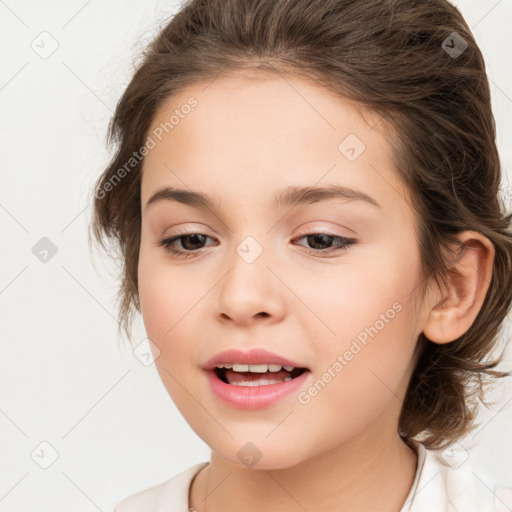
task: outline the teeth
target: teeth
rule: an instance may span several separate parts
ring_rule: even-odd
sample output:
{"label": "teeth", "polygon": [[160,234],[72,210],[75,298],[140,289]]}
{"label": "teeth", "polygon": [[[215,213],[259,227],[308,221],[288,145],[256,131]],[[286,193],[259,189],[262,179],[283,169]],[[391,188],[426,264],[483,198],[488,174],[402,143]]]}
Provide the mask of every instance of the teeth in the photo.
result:
{"label": "teeth", "polygon": [[[254,382],[249,381],[236,383],[237,382],[233,382],[232,385],[242,386],[249,387],[261,386],[264,385],[275,384],[275,381],[265,379],[261,379],[258,381],[252,381]],[[283,382],[290,381],[292,377],[288,376],[283,379]]]}
{"label": "teeth", "polygon": [[248,371],[255,373],[263,373],[267,372],[268,368],[268,365],[266,364],[257,364],[253,365],[247,365],[248,367]]}
{"label": "teeth", "polygon": [[220,364],[215,367],[220,369],[224,368],[228,369],[232,369],[236,372],[243,372],[264,373],[268,371],[273,372],[278,372],[283,368],[287,371],[291,371],[295,368],[292,366],[283,366],[276,364],[253,364],[249,365],[245,364]]}

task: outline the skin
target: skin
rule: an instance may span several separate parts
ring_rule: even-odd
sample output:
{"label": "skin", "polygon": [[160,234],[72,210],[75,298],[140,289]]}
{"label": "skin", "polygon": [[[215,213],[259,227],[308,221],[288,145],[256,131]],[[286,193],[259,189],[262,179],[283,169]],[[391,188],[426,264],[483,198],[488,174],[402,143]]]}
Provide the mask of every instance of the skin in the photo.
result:
{"label": "skin", "polygon": [[[163,383],[187,422],[212,450],[210,464],[197,474],[190,489],[190,506],[201,512],[242,510],[303,511],[360,510],[399,511],[406,498],[416,471],[417,453],[402,442],[397,432],[399,413],[412,370],[416,339],[422,331],[436,343],[450,342],[469,328],[482,304],[491,277],[493,246],[477,232],[463,232],[459,238],[469,246],[454,268],[453,279],[443,291],[428,282],[426,300],[420,300],[420,260],[415,231],[416,220],[407,199],[407,190],[397,174],[387,130],[377,118],[316,85],[297,78],[245,71],[218,76],[213,82],[192,85],[164,103],[152,123],[153,130],[193,95],[199,104],[146,155],[141,186],[142,224],[139,266],[139,289],[141,310],[147,334],[160,352],[155,362]],[[311,369],[304,390],[323,375],[362,330],[375,323],[396,302],[403,308],[308,404],[300,404],[295,392],[268,408],[250,411],[229,407],[215,399],[200,365],[223,349],[262,347],[294,360]],[[365,192],[380,204],[380,209],[358,200],[329,199],[306,205],[273,209],[270,201],[275,192],[291,185],[304,186],[340,184]],[[144,208],[149,197],[164,185],[207,193],[220,207],[215,213],[167,200]],[[157,244],[162,238],[174,236],[180,230],[209,236],[189,259],[173,255]],[[354,245],[322,257],[336,242],[316,251],[300,233],[323,233],[357,239]],[[355,161],[349,161],[337,148],[348,134],[355,134],[367,148]],[[236,253],[236,247],[249,235],[263,247],[263,253],[250,265]],[[248,441],[256,445],[262,456],[250,469],[236,455]]]}

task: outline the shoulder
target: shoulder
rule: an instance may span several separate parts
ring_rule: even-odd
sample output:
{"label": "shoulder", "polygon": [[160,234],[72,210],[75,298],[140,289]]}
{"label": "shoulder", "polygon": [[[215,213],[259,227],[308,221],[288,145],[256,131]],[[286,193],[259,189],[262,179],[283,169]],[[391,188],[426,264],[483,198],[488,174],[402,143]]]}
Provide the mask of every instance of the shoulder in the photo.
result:
{"label": "shoulder", "polygon": [[170,506],[177,512],[188,512],[188,495],[191,482],[194,477],[209,462],[203,462],[192,466],[177,474],[168,480],[159,484],[129,496],[120,502],[115,508],[114,512],[168,512]]}
{"label": "shoulder", "polygon": [[472,466],[469,453],[458,442],[445,449],[428,449],[417,442],[418,458],[418,470],[411,492],[402,510],[404,512],[432,512],[436,511],[463,512],[495,512],[510,511],[512,507],[512,487],[501,486],[481,470],[477,470]]}

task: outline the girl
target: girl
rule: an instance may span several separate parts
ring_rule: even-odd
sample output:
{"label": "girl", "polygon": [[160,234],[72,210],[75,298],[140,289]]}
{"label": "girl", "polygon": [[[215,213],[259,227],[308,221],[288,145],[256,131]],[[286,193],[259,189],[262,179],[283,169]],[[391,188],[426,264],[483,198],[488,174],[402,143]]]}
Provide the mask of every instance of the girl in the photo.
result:
{"label": "girl", "polygon": [[140,311],[162,382],[190,426],[211,448],[211,459],[121,501],[116,512],[333,511],[423,512],[508,510],[512,491],[473,471],[463,452],[441,452],[470,430],[486,381],[508,375],[494,369],[500,360],[489,359],[512,300],[512,221],[497,197],[501,175],[483,56],[461,14],[445,0],[190,0],[148,46],[143,61],[117,106],[108,137],[118,145],[114,158],[95,186],[92,234],[101,245],[112,237],[121,249],[123,269],[119,306],[121,325],[129,338],[132,315]]}

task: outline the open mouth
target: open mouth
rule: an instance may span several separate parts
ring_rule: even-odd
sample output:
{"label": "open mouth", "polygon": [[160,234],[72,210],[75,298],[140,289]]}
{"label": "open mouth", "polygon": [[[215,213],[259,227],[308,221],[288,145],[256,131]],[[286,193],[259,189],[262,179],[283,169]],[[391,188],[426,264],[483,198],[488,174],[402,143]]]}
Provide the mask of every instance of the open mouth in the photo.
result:
{"label": "open mouth", "polygon": [[260,364],[255,365],[237,364],[226,364],[224,365],[218,365],[213,369],[214,373],[218,379],[227,384],[250,387],[255,386],[264,386],[289,381],[310,370],[306,368],[297,368],[288,366]]}

